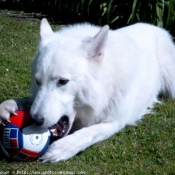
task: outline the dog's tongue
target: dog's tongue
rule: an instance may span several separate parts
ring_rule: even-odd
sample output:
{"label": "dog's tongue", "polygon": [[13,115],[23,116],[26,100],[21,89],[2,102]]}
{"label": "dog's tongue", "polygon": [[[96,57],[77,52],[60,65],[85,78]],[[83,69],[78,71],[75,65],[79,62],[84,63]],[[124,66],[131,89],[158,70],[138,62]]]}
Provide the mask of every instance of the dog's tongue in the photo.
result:
{"label": "dog's tongue", "polygon": [[49,128],[51,132],[51,142],[52,142],[63,137],[67,132],[69,128],[69,121],[67,116],[63,116],[57,123],[57,124],[54,125]]}

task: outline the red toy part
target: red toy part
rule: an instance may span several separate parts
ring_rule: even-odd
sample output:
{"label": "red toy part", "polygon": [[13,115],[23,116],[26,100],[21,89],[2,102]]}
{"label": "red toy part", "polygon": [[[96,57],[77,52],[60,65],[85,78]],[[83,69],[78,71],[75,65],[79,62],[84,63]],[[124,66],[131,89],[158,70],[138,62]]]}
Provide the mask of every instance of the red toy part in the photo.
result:
{"label": "red toy part", "polygon": [[[16,115],[11,115],[9,120],[12,121],[10,122],[21,128],[24,128],[31,124],[30,114],[30,110],[20,110],[16,112],[18,114]],[[3,127],[2,123],[0,126],[0,132],[2,131]],[[9,122],[4,123],[6,124]]]}
{"label": "red toy part", "polygon": [[31,124],[30,117],[30,110],[20,110],[15,113],[17,113],[17,117],[16,115],[11,115],[10,118],[11,123],[12,123],[21,128],[27,127],[29,124],[30,122]]}

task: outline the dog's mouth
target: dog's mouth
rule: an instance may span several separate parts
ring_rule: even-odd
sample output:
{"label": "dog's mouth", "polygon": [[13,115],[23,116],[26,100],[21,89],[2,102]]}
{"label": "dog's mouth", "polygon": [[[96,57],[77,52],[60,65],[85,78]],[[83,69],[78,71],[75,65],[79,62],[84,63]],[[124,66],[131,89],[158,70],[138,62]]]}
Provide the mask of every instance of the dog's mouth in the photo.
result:
{"label": "dog's mouth", "polygon": [[67,134],[69,127],[69,118],[67,116],[63,116],[58,122],[50,127],[49,128],[49,129],[51,133],[51,142],[55,141],[56,140],[61,138]]}

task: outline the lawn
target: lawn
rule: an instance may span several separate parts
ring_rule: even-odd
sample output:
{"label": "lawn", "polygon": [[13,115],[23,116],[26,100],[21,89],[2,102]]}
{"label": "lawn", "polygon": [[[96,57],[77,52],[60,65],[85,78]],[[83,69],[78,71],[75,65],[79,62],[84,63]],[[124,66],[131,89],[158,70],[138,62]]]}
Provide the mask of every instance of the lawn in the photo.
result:
{"label": "lawn", "polygon": [[[165,100],[162,105],[156,105],[154,115],[148,115],[136,126],[129,126],[109,139],[92,146],[83,152],[68,160],[52,164],[48,163],[43,163],[39,161],[29,162],[15,162],[6,160],[0,152],[0,174],[44,174],[84,174],[89,175],[93,174],[102,175],[116,174],[135,175],[146,175],[150,174],[161,175],[171,175],[175,174],[175,101],[169,100]],[[0,102],[6,99],[29,96],[29,87],[31,78],[30,73],[31,61],[35,54],[39,36],[39,23],[31,21],[24,21],[13,19],[6,17],[0,17]],[[60,26],[53,26],[54,30]]]}

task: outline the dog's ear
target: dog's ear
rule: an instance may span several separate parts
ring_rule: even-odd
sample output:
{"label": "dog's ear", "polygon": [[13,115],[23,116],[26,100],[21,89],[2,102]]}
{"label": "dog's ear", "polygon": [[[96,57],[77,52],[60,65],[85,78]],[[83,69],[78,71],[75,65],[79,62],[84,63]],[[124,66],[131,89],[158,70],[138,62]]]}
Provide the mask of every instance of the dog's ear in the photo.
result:
{"label": "dog's ear", "polygon": [[53,32],[50,25],[49,24],[47,20],[48,19],[43,18],[41,21],[40,30],[40,35],[41,39],[45,40],[46,39],[51,35],[53,34]]}
{"label": "dog's ear", "polygon": [[94,60],[95,61],[100,62],[102,60],[104,53],[105,48],[107,43],[108,35],[109,27],[110,26],[106,25],[104,26],[103,26],[101,30],[92,38],[89,44],[90,44],[88,51],[88,56],[89,58]]}

